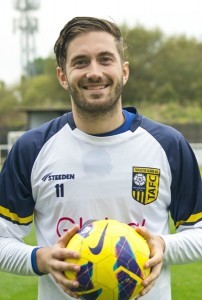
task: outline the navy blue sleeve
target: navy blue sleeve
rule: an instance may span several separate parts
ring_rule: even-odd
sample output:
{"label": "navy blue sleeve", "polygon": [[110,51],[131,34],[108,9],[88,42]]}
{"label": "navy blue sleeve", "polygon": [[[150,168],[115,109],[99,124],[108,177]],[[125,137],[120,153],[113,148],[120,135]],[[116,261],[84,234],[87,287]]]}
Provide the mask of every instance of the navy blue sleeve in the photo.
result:
{"label": "navy blue sleeve", "polygon": [[33,216],[34,202],[32,196],[31,186],[30,183],[31,163],[27,164],[28,154],[31,150],[23,145],[19,140],[13,147],[10,152],[6,160],[1,172],[0,177],[0,216],[14,223],[24,225],[28,225],[32,222]]}
{"label": "navy blue sleeve", "polygon": [[32,168],[36,158],[41,149],[47,140],[53,136],[58,131],[67,123],[67,115],[63,115],[63,116],[53,120],[45,124],[40,127],[26,132],[15,144],[11,150],[3,166],[0,176],[0,217],[4,218],[14,223],[24,225],[28,225],[32,222],[35,203],[32,196],[31,177]]}
{"label": "navy blue sleeve", "polygon": [[166,154],[169,163],[172,176],[172,181],[170,189],[171,196],[170,213],[177,229],[180,225],[187,226],[192,225],[202,220],[202,182],[199,167],[195,156],[192,149],[189,144],[180,132],[171,127],[143,118],[141,126],[146,130],[160,143]]}

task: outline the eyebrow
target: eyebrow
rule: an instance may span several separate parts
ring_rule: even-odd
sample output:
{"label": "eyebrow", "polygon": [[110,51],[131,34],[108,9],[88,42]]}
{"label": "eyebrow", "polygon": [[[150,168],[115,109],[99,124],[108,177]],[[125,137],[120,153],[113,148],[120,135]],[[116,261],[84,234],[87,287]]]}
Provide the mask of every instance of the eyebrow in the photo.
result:
{"label": "eyebrow", "polygon": [[86,55],[78,55],[74,57],[73,57],[70,62],[71,63],[72,63],[76,61],[82,59],[84,59],[88,56]]}
{"label": "eyebrow", "polygon": [[[109,56],[115,58],[115,55],[111,52],[107,51],[103,51],[97,54],[99,55],[96,56],[100,57],[105,56]],[[81,59],[85,59],[88,58],[88,55],[78,55],[74,57],[73,57],[70,62],[70,63],[74,63],[76,61]]]}
{"label": "eyebrow", "polygon": [[115,56],[112,52],[106,51],[102,51],[104,52],[101,52],[97,55],[100,56],[109,56],[114,58]]}

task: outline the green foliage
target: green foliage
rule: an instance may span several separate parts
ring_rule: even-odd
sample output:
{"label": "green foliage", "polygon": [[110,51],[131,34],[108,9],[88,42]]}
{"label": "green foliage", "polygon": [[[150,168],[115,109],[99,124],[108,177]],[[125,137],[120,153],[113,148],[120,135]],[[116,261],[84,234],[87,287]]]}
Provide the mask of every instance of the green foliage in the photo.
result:
{"label": "green foliage", "polygon": [[[1,85],[0,90],[0,122],[1,126],[2,124],[10,126],[13,125],[16,126],[22,125],[24,120],[21,117],[19,120],[19,116],[20,114],[17,115],[16,112],[16,108],[18,105],[18,98],[16,92],[16,90],[11,88],[12,89],[7,89],[5,85]],[[11,123],[11,118],[12,120],[12,124]]]}
{"label": "green foliage", "polygon": [[189,104],[188,103],[183,105],[182,106],[179,102],[171,101],[167,103],[160,103],[152,102],[152,100],[149,104],[147,101],[143,101],[139,103],[134,102],[133,105],[135,105],[140,113],[154,120],[167,124],[182,123],[180,124],[191,123],[202,123],[202,108],[201,106],[198,102],[194,101]]}
{"label": "green foliage", "polygon": [[36,60],[35,64],[37,76],[29,78],[25,78],[21,83],[19,87],[19,90],[22,96],[22,106],[30,107],[28,106],[52,107],[56,106],[58,109],[58,107],[66,105],[69,100],[69,96],[67,92],[61,87],[57,79],[56,72],[55,60],[51,57],[45,59],[39,58]]}
{"label": "green foliage", "polygon": [[150,96],[156,88],[156,83],[154,75],[154,70],[155,60],[161,46],[162,41],[163,37],[162,33],[158,30],[148,31],[142,27],[137,27],[130,30],[125,28],[124,31],[128,31],[123,35],[126,35],[126,42],[128,46],[128,58],[130,65],[130,77],[125,90],[123,94],[123,100],[127,99],[126,101],[130,103],[134,101],[146,101],[150,100]]}
{"label": "green foliage", "polygon": [[[160,30],[153,30],[149,31],[141,27],[137,27],[128,31],[126,38],[129,48],[130,76],[128,86],[124,91],[124,98],[127,102],[131,102],[135,101],[139,103],[143,101],[160,103],[164,103],[176,101],[182,104],[186,104],[190,101],[196,101],[202,105],[202,91],[201,87],[202,65],[202,43],[192,38],[189,39],[184,36],[179,36],[165,37]],[[125,32],[128,29],[124,28]]]}
{"label": "green foliage", "polygon": [[48,74],[53,76],[51,77],[54,77],[56,73],[55,71],[56,67],[56,63],[55,59],[51,56],[44,59],[39,57],[35,61],[35,65],[36,75]]}
{"label": "green foliage", "polygon": [[47,74],[43,74],[29,79],[24,82],[21,86],[21,90],[23,95],[23,98],[22,105],[27,107],[31,106],[35,106],[46,107],[52,107],[56,105],[57,107],[67,102],[67,95],[66,95],[64,90],[60,87],[58,82],[56,79],[53,81],[51,76]]}

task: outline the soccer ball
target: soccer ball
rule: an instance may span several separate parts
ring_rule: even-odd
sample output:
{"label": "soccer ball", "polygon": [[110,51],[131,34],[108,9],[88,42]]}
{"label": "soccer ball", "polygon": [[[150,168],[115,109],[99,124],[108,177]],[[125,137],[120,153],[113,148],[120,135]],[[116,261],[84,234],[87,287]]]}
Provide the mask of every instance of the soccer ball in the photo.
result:
{"label": "soccer ball", "polygon": [[74,289],[81,299],[94,300],[124,300],[135,299],[143,288],[141,284],[144,278],[150,274],[150,269],[144,269],[144,263],[148,260],[150,253],[149,248],[144,238],[141,236],[130,226],[115,220],[102,220],[89,222],[83,226],[81,230],[76,234],[72,238],[66,247],[80,253],[81,257],[78,259],[66,259],[67,262],[72,262],[77,264],[81,267],[79,272],[65,271],[66,278],[79,281],[79,287]]}

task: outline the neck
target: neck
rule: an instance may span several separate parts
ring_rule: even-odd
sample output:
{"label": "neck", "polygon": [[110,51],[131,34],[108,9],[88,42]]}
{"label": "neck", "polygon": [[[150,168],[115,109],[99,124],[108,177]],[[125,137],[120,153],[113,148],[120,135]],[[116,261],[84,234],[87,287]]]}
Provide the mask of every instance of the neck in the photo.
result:
{"label": "neck", "polygon": [[121,104],[112,110],[102,114],[98,113],[84,114],[80,112],[74,107],[72,107],[73,114],[75,123],[77,128],[86,133],[94,135],[109,132],[117,128],[122,125],[124,121],[124,117],[122,112],[122,108]]}

